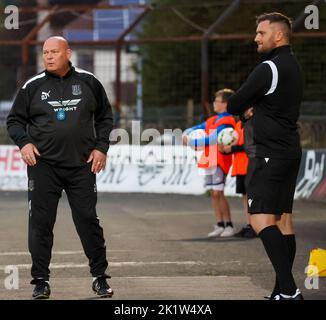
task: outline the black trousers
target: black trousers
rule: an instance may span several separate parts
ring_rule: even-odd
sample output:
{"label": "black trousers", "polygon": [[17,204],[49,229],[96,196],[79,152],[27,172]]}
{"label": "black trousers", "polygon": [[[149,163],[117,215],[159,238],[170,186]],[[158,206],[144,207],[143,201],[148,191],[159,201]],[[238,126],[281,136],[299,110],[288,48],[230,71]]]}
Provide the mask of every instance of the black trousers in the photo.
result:
{"label": "black trousers", "polygon": [[37,164],[33,167],[28,167],[28,189],[29,211],[29,231],[28,244],[32,259],[32,265],[31,274],[34,279],[41,278],[48,280],[50,272],[49,267],[53,242],[53,230],[56,218],[58,202],[64,189],[65,191],[72,211],[72,215],[74,223],[85,253],[89,261],[90,271],[93,277],[104,275],[108,265],[106,257],[106,250],[105,241],[103,235],[103,230],[100,225],[96,212],[97,195],[96,184],[96,176],[91,171],[91,164],[76,168],[65,168],[52,166],[45,162],[38,160]]}

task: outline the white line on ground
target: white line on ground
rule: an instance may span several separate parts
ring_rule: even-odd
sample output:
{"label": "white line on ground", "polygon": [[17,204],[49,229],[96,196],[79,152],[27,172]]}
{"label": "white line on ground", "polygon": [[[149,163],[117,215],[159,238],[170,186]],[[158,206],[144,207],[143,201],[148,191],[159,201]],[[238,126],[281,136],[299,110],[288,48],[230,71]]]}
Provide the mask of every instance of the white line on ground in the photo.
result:
{"label": "white line on ground", "polygon": [[[83,254],[84,256],[84,252],[82,251],[54,251],[53,250],[52,255],[72,255]],[[25,255],[29,256],[30,254],[29,252],[25,252],[21,251],[22,252],[17,251],[19,252],[0,252],[0,256],[25,256]],[[112,252],[124,252],[129,250],[108,250],[107,252],[111,253]]]}
{"label": "white line on ground", "polygon": [[[176,216],[185,215],[202,215],[200,214],[207,215],[212,215],[212,211],[180,211],[176,212],[172,211],[150,211],[143,213],[147,216],[156,215],[154,216],[167,215],[172,215]],[[243,211],[241,210],[233,209],[232,213],[242,213]]]}
{"label": "white line on ground", "polygon": [[[130,261],[128,262],[113,262],[109,263],[110,267],[133,266],[159,265],[205,265],[209,264],[211,265],[213,263],[207,263],[200,261],[162,261],[140,262],[136,262]],[[73,263],[67,262],[69,263],[52,263],[50,264],[50,268],[54,269],[69,268],[82,268],[89,267],[88,264],[84,263]],[[29,269],[31,268],[31,264],[14,264],[9,266],[14,266],[18,268],[19,269]],[[0,265],[0,270],[5,270],[8,266],[6,265]]]}

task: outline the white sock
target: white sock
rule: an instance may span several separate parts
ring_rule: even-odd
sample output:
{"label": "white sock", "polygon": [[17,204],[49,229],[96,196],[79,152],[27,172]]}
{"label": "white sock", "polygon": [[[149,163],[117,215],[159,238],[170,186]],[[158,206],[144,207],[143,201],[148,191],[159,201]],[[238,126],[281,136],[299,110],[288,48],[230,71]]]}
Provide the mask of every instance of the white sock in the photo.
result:
{"label": "white sock", "polygon": [[[49,284],[49,280],[44,280],[47,284]],[[42,278],[35,278],[38,280],[42,280],[44,279]]]}

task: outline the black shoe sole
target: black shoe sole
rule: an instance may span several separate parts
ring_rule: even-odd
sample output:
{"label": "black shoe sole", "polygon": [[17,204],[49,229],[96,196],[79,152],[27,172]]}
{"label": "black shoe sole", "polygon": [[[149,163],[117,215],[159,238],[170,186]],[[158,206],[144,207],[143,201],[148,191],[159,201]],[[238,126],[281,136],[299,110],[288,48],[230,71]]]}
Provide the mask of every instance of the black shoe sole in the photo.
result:
{"label": "black shoe sole", "polygon": [[42,300],[49,299],[50,296],[48,295],[40,295],[36,296],[33,296],[33,299],[36,300]]}
{"label": "black shoe sole", "polygon": [[106,294],[104,295],[98,295],[99,298],[112,298],[113,294]]}
{"label": "black shoe sole", "polygon": [[94,294],[101,298],[111,298],[114,294],[113,290],[112,293],[100,294],[99,294],[95,291],[94,290]]}

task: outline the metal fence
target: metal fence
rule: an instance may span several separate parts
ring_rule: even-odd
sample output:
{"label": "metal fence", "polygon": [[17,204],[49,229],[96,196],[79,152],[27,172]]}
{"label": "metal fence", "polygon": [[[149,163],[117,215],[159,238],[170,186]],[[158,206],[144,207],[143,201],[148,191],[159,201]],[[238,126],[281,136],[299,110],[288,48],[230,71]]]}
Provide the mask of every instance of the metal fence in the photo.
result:
{"label": "metal fence", "polygon": [[[70,43],[74,53],[71,61],[79,67],[92,72],[100,79],[106,90],[110,101],[116,111],[115,116],[116,125],[128,129],[133,119],[141,120],[144,128],[153,127],[161,131],[165,128],[185,128],[204,120],[212,106],[215,91],[225,87],[237,90],[259,60],[253,41],[253,35],[239,33],[239,27],[229,21],[225,26],[225,34],[216,34],[209,38],[208,44],[207,103],[203,106],[202,47],[202,40],[201,36],[187,37],[183,36],[173,37],[168,35],[164,40],[159,34],[151,38],[128,41],[124,38],[120,41],[95,41],[75,40]],[[295,34],[292,42],[294,52],[302,67],[304,75],[304,96],[300,121],[300,132],[303,147],[326,148],[325,134],[326,128],[326,33],[307,33]],[[18,89],[29,77],[42,70],[42,42],[50,33],[29,24],[20,34],[16,40],[10,39],[0,29],[0,143],[10,143],[3,127],[8,108]],[[56,34],[65,34],[68,27],[64,22],[67,18],[67,12],[56,15],[56,23],[52,25]],[[42,21],[36,8],[30,8],[27,18]],[[84,12],[78,15],[79,27],[90,21]],[[302,9],[302,1],[293,1],[294,5],[288,2],[287,7],[296,6],[298,14]],[[240,10],[251,10],[255,13],[264,9],[246,6]],[[157,15],[165,14],[171,8],[165,8],[160,11],[151,10]],[[205,10],[209,13],[213,8],[209,10],[197,5],[196,10]],[[167,33],[169,26],[167,22],[162,33]],[[26,42],[20,43],[14,41],[25,38]],[[180,30],[182,30],[184,22],[180,20]],[[252,26],[253,20],[245,23]]]}

